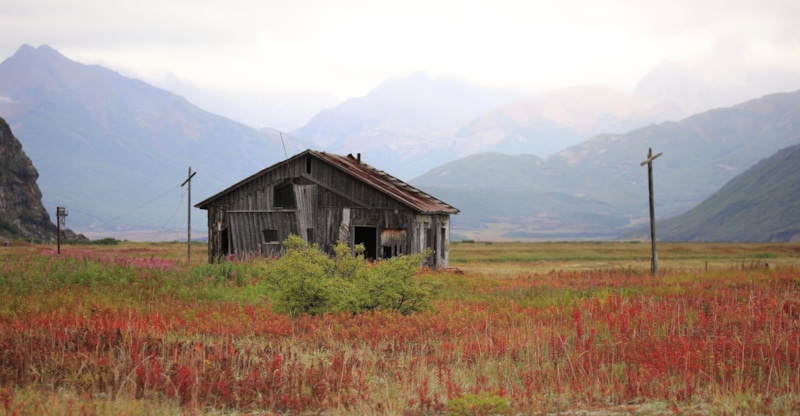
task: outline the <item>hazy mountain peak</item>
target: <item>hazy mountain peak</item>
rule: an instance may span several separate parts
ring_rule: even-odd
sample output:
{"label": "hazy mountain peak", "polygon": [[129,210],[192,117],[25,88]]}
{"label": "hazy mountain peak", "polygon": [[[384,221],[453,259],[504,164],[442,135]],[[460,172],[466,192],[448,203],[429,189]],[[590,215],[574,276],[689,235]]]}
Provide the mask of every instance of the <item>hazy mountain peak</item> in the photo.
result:
{"label": "hazy mountain peak", "polygon": [[475,118],[457,132],[459,149],[470,149],[474,152],[492,150],[513,154],[530,153],[545,157],[602,133],[623,133],[650,124],[672,119],[679,119],[683,115],[675,106],[657,99],[640,98],[608,87],[596,85],[585,85],[559,89],[502,105]]}
{"label": "hazy mountain peak", "polygon": [[797,90],[800,86],[800,73],[773,69],[762,69],[732,68],[712,69],[690,66],[672,62],[664,62],[642,78],[638,84],[635,92],[635,96],[656,98],[672,102],[679,106],[687,114],[694,114],[715,108],[731,106],[744,101],[779,92]]}
{"label": "hazy mountain peak", "polygon": [[42,45],[37,48],[26,44],[24,44],[15,52],[16,53],[5,60],[9,62],[16,62],[21,65],[28,65],[34,62],[46,62],[50,64],[56,63],[65,64],[74,63],[55,49],[47,45]]}
{"label": "hazy mountain peak", "polygon": [[[325,150],[337,153],[363,153],[372,164],[401,177],[411,177],[442,161],[442,156],[431,154],[430,150],[434,142],[451,134],[459,124],[484,111],[500,104],[503,94],[452,79],[433,78],[422,72],[405,77],[387,80],[363,97],[348,99],[334,108],[323,110],[302,128],[291,133],[315,142]],[[428,160],[419,157],[419,153],[427,153]]]}
{"label": "hazy mountain peak", "polygon": [[119,75],[99,66],[89,66],[78,63],[69,59],[56,50],[46,45],[35,48],[24,45],[13,55],[2,62],[0,69],[6,85],[13,84],[16,90],[49,89],[73,90],[95,85],[111,75]]}
{"label": "hazy mountain peak", "polygon": [[22,44],[15,54],[21,54],[30,53],[36,51],[36,48],[28,44]]}
{"label": "hazy mountain peak", "polygon": [[506,105],[501,108],[513,119],[522,124],[531,123],[540,117],[572,129],[579,133],[591,135],[602,133],[621,133],[631,125],[621,122],[626,119],[645,120],[652,122],[659,122],[668,119],[677,119],[684,115],[674,109],[670,109],[670,105],[658,99],[637,97],[608,87],[597,85],[585,85],[559,89],[522,101]]}

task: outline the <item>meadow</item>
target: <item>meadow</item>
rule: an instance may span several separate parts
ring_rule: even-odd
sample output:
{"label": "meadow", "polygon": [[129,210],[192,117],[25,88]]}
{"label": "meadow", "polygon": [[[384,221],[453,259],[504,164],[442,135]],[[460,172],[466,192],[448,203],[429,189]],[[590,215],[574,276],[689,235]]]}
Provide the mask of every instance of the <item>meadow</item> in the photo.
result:
{"label": "meadow", "polygon": [[534,414],[797,414],[800,410],[800,244],[660,243],[660,276],[650,276],[650,244],[617,242],[497,243],[466,242],[451,245],[450,271],[421,270],[415,278],[437,283],[438,289],[428,310],[407,315],[389,311],[291,316],[274,312],[263,276],[273,261],[258,258],[207,265],[204,245],[194,244],[190,263],[183,243],[126,243],[110,246],[65,246],[58,255],[54,246],[14,245],[0,249],[0,415],[273,414],[501,415]]}

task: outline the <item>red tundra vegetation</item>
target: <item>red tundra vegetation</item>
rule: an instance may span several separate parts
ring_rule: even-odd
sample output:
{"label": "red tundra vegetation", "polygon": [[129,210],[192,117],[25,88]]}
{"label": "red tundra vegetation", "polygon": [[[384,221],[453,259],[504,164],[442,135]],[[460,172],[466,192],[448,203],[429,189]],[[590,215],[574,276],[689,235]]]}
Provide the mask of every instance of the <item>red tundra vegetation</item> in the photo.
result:
{"label": "red tundra vegetation", "polygon": [[[2,258],[0,270],[0,414],[180,414],[225,413],[248,414],[541,414],[579,409],[615,409],[620,412],[789,413],[800,411],[800,269],[792,264],[744,267],[732,260],[729,267],[667,270],[655,279],[645,269],[619,268],[568,271],[560,268],[526,273],[524,261],[514,276],[494,276],[470,272],[470,259],[458,263],[462,273],[423,271],[416,277],[439,283],[432,310],[407,315],[389,311],[293,316],[272,312],[268,289],[260,279],[271,260],[254,260],[208,265],[177,260],[182,246],[149,252],[70,247],[59,256],[49,250],[19,250]],[[164,257],[163,250],[174,250],[175,258]]]}

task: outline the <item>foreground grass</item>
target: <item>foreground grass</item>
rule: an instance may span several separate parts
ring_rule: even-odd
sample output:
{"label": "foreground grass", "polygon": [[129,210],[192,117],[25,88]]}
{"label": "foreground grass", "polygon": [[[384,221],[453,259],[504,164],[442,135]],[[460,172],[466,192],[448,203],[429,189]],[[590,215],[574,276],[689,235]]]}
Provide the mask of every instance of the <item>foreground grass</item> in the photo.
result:
{"label": "foreground grass", "polygon": [[[186,265],[185,246],[132,244],[109,248],[68,247],[59,258],[47,247],[13,247],[3,255],[0,278],[0,414],[177,414],[181,413],[280,414],[541,414],[571,411],[723,413],[796,413],[800,408],[800,276],[795,245],[662,245],[660,252],[664,274],[655,280],[649,274],[649,245],[625,243],[455,244],[451,259],[461,273],[423,273],[418,278],[440,281],[443,289],[434,303],[435,311],[406,316],[388,312],[291,318],[272,312],[267,289],[259,278],[269,263],[261,260],[205,266],[199,253]],[[492,276],[492,266],[502,272]]]}

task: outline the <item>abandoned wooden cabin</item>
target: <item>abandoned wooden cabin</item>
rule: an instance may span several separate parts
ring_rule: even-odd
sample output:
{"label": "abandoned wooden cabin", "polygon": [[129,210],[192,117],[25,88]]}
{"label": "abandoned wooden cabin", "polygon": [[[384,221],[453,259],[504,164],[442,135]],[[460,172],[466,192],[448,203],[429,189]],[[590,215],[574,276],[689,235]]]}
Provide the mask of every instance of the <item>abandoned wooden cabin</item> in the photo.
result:
{"label": "abandoned wooden cabin", "polygon": [[212,263],[231,255],[239,256],[246,255],[278,256],[283,248],[282,243],[290,234],[294,234],[330,253],[339,240],[344,241],[352,247],[363,243],[366,258],[383,259],[402,254],[414,254],[431,247],[433,253],[426,261],[426,265],[438,268],[449,266],[450,215],[458,213],[457,209],[386,173],[361,162],[360,154],[343,156],[312,150],[307,150],[288,159],[267,168],[198,203],[194,206],[208,211],[208,260]]}

